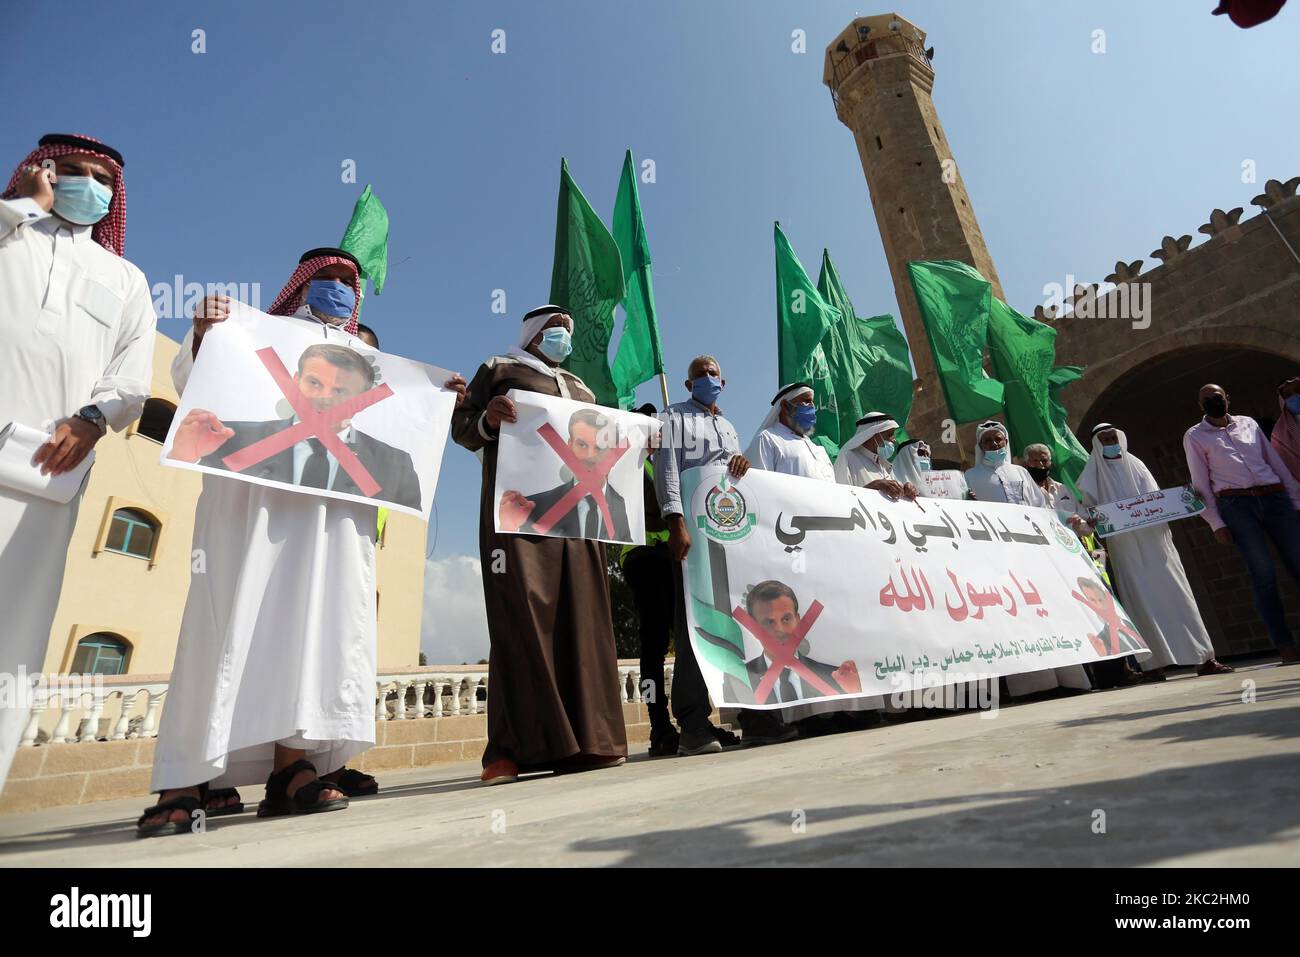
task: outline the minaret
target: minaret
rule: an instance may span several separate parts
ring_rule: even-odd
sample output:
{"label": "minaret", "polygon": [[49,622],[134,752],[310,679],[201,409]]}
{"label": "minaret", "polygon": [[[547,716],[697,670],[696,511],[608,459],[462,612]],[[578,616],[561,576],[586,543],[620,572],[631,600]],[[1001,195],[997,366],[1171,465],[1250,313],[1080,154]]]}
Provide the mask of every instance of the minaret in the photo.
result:
{"label": "minaret", "polygon": [[995,297],[1005,296],[931,97],[934,75],[923,31],[896,13],[857,18],[826,48],[824,82],[830,88],[838,117],[854,134],[869,190],[921,388],[914,413],[924,419],[946,416],[928,343],[907,272],[907,262],[919,259],[953,259],[969,263],[991,282]]}

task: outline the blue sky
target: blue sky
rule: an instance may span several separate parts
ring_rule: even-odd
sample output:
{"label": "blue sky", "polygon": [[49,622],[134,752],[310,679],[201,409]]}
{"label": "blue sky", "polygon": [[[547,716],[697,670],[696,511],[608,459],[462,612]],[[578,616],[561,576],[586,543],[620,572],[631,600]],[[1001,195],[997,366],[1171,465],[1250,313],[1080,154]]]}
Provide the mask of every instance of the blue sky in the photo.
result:
{"label": "blue sky", "polygon": [[[318,3],[61,3],[55,19],[40,5],[16,4],[6,14],[9,41],[0,69],[9,97],[0,150],[15,165],[44,131],[81,131],[102,137],[126,154],[129,195],[128,255],[152,281],[259,282],[267,306],[305,248],[338,242],[359,190],[371,182],[391,214],[389,286],[365,307],[387,350],[472,374],[482,360],[513,342],[521,313],[548,297],[560,156],[599,213],[609,220],[624,149],[655,161],[656,183],[641,185],[662,332],[676,401],[688,358],[703,351],[720,356],[729,385],[721,403],[747,441],[776,386],[772,221],[778,218],[813,277],[823,246],[829,247],[859,314],[898,313],[856,150],[821,81],[823,48],[856,15],[889,11],[856,2],[618,2]],[[1289,6],[1271,23],[1245,32],[1208,13],[1213,2],[959,2],[910,2],[896,10],[926,30],[936,50],[934,98],[1010,302],[1025,312],[1042,300],[1044,283],[1102,280],[1117,259],[1147,259],[1164,234],[1193,234],[1214,207],[1248,206],[1266,179],[1300,174],[1296,51],[1300,13]],[[432,559],[457,563],[476,552],[478,463],[453,445],[445,457]],[[508,316],[490,311],[494,289],[506,290]],[[190,52],[194,29],[206,30],[206,54]],[[357,183],[340,182],[343,161],[356,161]],[[506,53],[490,52],[495,29],[506,30]],[[791,52],[795,29],[806,31],[807,53]],[[185,323],[163,319],[159,329],[177,339]],[[1258,183],[1242,183],[1245,160],[1256,163]],[[1106,53],[1090,51],[1098,28],[1106,33]],[[640,396],[659,403],[653,383]]]}

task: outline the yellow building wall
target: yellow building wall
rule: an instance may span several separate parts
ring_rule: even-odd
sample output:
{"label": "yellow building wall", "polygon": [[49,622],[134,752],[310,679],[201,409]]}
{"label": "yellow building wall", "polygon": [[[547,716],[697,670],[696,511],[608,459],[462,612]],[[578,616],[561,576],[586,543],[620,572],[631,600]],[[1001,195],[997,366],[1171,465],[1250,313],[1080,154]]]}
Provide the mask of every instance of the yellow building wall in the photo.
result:
{"label": "yellow building wall", "polygon": [[[43,670],[51,674],[70,670],[78,641],[88,635],[104,631],[126,640],[132,648],[125,674],[156,675],[170,673],[190,578],[194,507],[203,484],[200,474],[159,465],[160,443],[136,432],[135,425],[119,434],[111,431],[96,445],[96,457],[69,548],[63,587]],[[425,555],[425,523],[411,516],[392,514],[378,554],[379,628],[378,664],[381,669],[418,665]],[[114,509],[132,507],[152,515],[162,526],[153,561],[104,550],[103,545]],[[174,340],[158,333],[154,353],[153,396],[176,404],[179,400],[171,381],[170,366],[179,346]]]}

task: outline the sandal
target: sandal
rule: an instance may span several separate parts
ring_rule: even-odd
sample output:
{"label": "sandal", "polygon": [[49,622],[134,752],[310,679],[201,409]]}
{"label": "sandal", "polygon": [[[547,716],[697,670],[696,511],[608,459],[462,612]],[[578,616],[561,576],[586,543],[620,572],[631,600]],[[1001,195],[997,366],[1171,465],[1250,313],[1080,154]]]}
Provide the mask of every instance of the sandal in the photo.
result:
{"label": "sandal", "polygon": [[[222,788],[209,790],[206,795],[204,809],[209,818],[242,813],[245,806],[239,799],[239,794],[236,788]],[[211,807],[214,801],[230,800],[228,799],[235,798],[235,803],[220,807]]]}
{"label": "sandal", "polygon": [[300,759],[284,769],[269,775],[266,786],[266,797],[258,806],[257,817],[266,817],[318,813],[346,808],[350,799],[346,797],[322,800],[320,794],[327,790],[343,790],[339,786],[323,781],[318,777],[304,784],[290,797],[287,793],[287,788],[293,778],[304,770],[316,773],[315,767],[308,760]]}
{"label": "sandal", "polygon": [[[198,797],[184,795],[160,802],[145,810],[137,822],[136,836],[140,838],[156,836],[164,834],[184,834],[193,833],[199,812],[207,798],[208,790],[206,783],[197,786],[199,793]],[[144,821],[163,812],[183,811],[187,818],[181,822],[168,819],[156,824],[146,826]]]}
{"label": "sandal", "polygon": [[327,785],[334,785],[350,798],[374,795],[379,792],[379,786],[377,781],[373,776],[354,769],[344,767],[332,781],[328,775],[320,779]]}

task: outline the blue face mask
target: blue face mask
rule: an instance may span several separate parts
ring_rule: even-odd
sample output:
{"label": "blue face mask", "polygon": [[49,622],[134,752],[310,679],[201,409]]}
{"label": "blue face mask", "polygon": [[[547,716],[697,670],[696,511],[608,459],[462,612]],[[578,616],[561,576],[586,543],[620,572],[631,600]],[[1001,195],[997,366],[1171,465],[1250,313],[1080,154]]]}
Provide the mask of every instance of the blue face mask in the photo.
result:
{"label": "blue face mask", "polygon": [[1102,450],[1103,456],[1107,458],[1119,458],[1122,453],[1122,446],[1119,444],[1102,444]]}
{"label": "blue face mask", "polygon": [[722,390],[722,383],[720,377],[708,376],[702,376],[692,381],[691,395],[696,401],[707,407],[711,407],[717,400]]}
{"label": "blue face mask", "polygon": [[351,287],[344,283],[332,280],[318,280],[314,279],[309,281],[306,299],[307,304],[318,312],[331,317],[345,319],[350,317],[356,304],[356,293]]}
{"label": "blue face mask", "polygon": [[565,328],[556,326],[546,329],[539,346],[540,351],[548,358],[555,362],[562,362],[572,351],[571,333]]}
{"label": "blue face mask", "polygon": [[931,463],[930,459],[922,458],[917,458],[917,465],[920,472],[927,472],[931,470]]}
{"label": "blue face mask", "polygon": [[880,459],[884,460],[888,460],[892,458],[896,450],[895,442],[887,441],[880,444],[877,448],[877,454]]}
{"label": "blue face mask", "polygon": [[1004,447],[993,450],[985,450],[983,453],[984,462],[989,465],[995,466],[1005,463],[1007,456],[1007,449]]}
{"label": "blue face mask", "polygon": [[81,225],[94,225],[109,212],[113,191],[90,176],[60,176],[53,186],[54,196],[53,211],[67,221]]}
{"label": "blue face mask", "polygon": [[806,432],[810,431],[815,427],[817,412],[815,405],[799,405],[794,407],[793,419],[795,423],[802,431]]}
{"label": "blue face mask", "polygon": [[1285,404],[1287,411],[1295,415],[1300,415],[1300,394],[1296,394],[1286,399]]}

